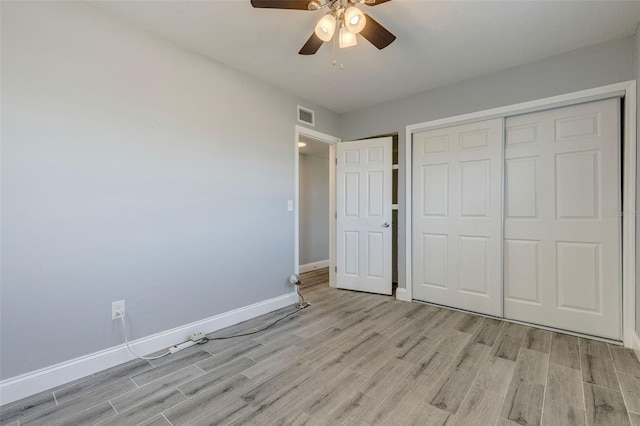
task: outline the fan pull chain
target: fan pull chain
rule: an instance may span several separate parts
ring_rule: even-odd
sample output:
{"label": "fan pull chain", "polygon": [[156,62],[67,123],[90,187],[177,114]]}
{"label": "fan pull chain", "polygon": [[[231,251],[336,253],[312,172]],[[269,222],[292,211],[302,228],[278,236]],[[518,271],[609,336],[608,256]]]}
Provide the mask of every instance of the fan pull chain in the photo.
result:
{"label": "fan pull chain", "polygon": [[[335,35],[332,40],[333,40],[333,57],[332,64],[334,67],[337,63],[336,56],[336,44],[338,43],[337,38]],[[343,70],[344,70],[344,64],[342,63],[340,63],[340,69]]]}
{"label": "fan pull chain", "polygon": [[336,46],[337,40],[335,36],[333,38],[332,49],[333,47],[333,58],[332,65],[335,66],[336,64]]}

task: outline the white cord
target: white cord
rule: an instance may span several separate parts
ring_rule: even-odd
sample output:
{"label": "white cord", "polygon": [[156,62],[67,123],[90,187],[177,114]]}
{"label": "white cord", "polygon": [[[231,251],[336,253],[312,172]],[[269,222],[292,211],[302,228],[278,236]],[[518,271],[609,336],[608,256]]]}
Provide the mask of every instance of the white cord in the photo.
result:
{"label": "white cord", "polygon": [[[146,357],[138,355],[132,350],[129,344],[127,337],[127,333],[126,324],[124,318],[124,316],[119,316],[122,321],[124,338],[126,347],[130,354],[137,358],[145,360],[153,360],[161,358],[170,354],[172,352],[168,351],[160,355],[152,357]],[[120,314],[119,311],[118,314]]]}

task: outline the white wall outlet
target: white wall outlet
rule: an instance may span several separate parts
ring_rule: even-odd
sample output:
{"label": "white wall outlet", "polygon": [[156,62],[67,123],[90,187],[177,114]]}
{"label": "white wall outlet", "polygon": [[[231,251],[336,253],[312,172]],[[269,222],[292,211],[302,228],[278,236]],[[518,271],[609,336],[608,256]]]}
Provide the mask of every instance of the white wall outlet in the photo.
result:
{"label": "white wall outlet", "polygon": [[189,337],[190,340],[194,342],[198,342],[206,338],[206,336],[204,333],[200,332],[198,332],[191,334]]}
{"label": "white wall outlet", "polygon": [[125,300],[122,300],[118,301],[112,302],[112,320],[115,320],[125,316]]}
{"label": "white wall outlet", "polygon": [[289,211],[293,211],[294,209],[294,204],[293,200],[288,200],[287,203],[287,210]]}

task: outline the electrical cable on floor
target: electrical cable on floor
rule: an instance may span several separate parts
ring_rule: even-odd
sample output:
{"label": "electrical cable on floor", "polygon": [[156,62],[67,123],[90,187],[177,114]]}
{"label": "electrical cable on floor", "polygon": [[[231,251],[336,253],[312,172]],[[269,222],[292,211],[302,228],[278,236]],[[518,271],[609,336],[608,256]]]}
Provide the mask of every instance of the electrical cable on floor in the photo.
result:
{"label": "electrical cable on floor", "polygon": [[127,334],[126,323],[124,319],[124,316],[120,315],[120,319],[122,320],[124,339],[125,341],[125,345],[130,354],[137,358],[145,360],[153,360],[161,358],[170,354],[172,352],[168,351],[158,356],[148,357],[140,356],[133,351],[130,346],[127,338]]}
{"label": "electrical cable on floor", "polygon": [[[299,290],[299,285],[302,282],[298,280],[298,285],[296,285],[296,291],[299,297],[300,303],[296,305],[298,309],[280,318],[263,328],[252,332],[228,336],[211,338],[206,337],[197,342],[196,344],[201,345],[213,340],[224,340],[238,337],[242,337],[256,334],[266,330],[272,327],[281,321],[289,317],[310,306],[310,304],[306,302]],[[128,341],[127,334],[126,323],[123,315],[118,314],[122,322],[125,345],[130,354],[137,358],[145,360],[155,360],[166,356],[172,353],[170,350],[158,356],[148,357],[141,356],[135,353],[131,348]]]}
{"label": "electrical cable on floor", "polygon": [[210,338],[208,337],[204,338],[202,342],[197,344],[203,344],[209,341],[218,340],[224,340],[239,337],[247,336],[259,333],[268,329],[276,324],[281,321],[299,312],[305,308],[299,308],[294,311],[275,321],[262,329],[247,333],[229,336]]}
{"label": "electrical cable on floor", "polygon": [[302,295],[299,290],[299,285],[302,282],[298,279],[296,287],[296,291],[300,299],[300,303],[297,305],[297,309],[294,311],[275,321],[262,329],[247,333],[240,334],[236,335],[228,336],[213,338],[206,337],[200,342],[197,344],[204,344],[210,341],[217,340],[224,340],[239,337],[247,336],[259,333],[266,330],[275,325],[279,322],[289,317],[310,306],[310,304],[305,301]]}

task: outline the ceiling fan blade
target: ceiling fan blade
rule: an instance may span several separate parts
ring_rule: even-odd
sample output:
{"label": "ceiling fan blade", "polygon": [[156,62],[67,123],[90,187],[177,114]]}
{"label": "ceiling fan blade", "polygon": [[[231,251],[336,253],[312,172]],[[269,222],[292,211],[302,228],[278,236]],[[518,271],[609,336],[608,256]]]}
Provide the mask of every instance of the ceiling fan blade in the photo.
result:
{"label": "ceiling fan blade", "polygon": [[284,9],[305,10],[309,10],[308,5],[310,1],[308,0],[251,0],[251,5],[255,8],[265,8]]}
{"label": "ceiling fan blade", "polygon": [[299,54],[304,55],[312,55],[316,53],[320,47],[324,42],[320,38],[316,36],[315,31],[307,41],[304,45],[299,52]]}
{"label": "ceiling fan blade", "polygon": [[370,6],[376,6],[380,4],[385,3],[392,0],[365,0],[364,3],[365,5]]}
{"label": "ceiling fan blade", "polygon": [[365,14],[366,20],[366,24],[364,28],[360,33],[361,35],[379,49],[383,49],[393,42],[397,37],[390,32],[380,24],[367,14]]}

